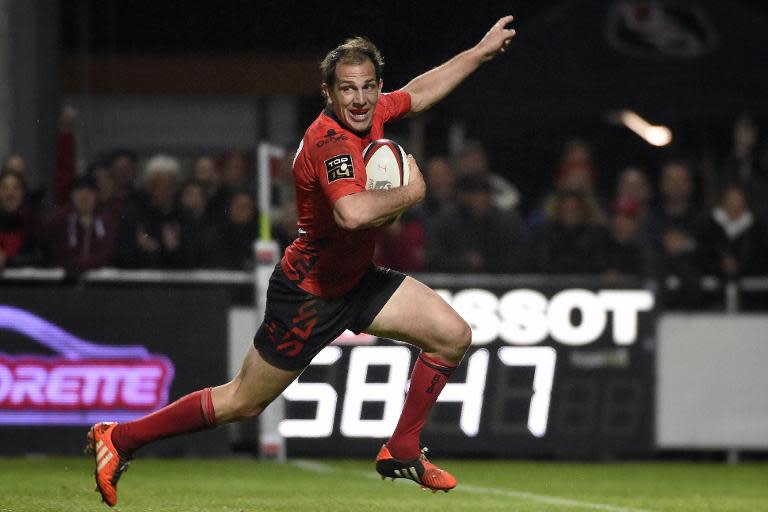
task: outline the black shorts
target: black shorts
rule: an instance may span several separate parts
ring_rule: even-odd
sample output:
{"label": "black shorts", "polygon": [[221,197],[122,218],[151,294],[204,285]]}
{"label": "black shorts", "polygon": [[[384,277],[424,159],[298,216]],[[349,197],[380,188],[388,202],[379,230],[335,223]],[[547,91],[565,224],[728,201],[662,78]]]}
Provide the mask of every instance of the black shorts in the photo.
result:
{"label": "black shorts", "polygon": [[287,370],[297,370],[306,367],[317,353],[348,329],[357,334],[370,326],[376,316],[404,280],[406,275],[393,270],[372,265],[355,288],[341,297],[326,299],[307,293],[286,277],[278,263],[269,281],[265,317],[254,338],[254,345],[264,359],[275,367]]}

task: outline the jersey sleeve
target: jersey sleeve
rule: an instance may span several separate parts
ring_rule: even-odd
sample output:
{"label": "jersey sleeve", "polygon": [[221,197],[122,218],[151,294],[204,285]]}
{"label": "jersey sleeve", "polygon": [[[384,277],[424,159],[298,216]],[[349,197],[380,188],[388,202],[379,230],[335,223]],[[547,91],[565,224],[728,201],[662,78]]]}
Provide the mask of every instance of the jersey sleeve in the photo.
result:
{"label": "jersey sleeve", "polygon": [[316,171],[317,179],[322,190],[332,206],[341,197],[365,190],[366,178],[365,165],[360,151],[352,142],[340,141],[316,148],[312,157],[312,164]]}
{"label": "jersey sleeve", "polygon": [[400,119],[410,112],[411,108],[411,95],[406,91],[401,89],[388,93],[383,93],[380,98],[377,108],[381,108],[383,115],[383,122]]}

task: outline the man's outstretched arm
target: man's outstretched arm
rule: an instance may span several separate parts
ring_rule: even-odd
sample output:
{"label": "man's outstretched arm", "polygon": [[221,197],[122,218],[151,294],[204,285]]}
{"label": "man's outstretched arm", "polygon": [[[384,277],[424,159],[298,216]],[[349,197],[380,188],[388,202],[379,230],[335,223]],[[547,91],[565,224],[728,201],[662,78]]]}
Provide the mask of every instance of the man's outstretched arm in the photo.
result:
{"label": "man's outstretched arm", "polygon": [[492,59],[499,53],[504,52],[509,43],[516,33],[514,29],[507,29],[506,26],[513,20],[513,16],[505,16],[495,23],[480,41],[472,48],[460,53],[439,66],[418,76],[409,82],[403,89],[409,92],[411,96],[411,113],[418,113],[426,110],[441,100],[483,63]]}

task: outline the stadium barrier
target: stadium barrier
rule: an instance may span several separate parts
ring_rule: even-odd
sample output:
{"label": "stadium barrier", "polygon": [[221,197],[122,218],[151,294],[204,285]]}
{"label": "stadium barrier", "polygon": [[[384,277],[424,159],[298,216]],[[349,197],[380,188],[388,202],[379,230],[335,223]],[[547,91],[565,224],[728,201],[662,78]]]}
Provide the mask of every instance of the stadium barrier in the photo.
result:
{"label": "stadium barrier", "polygon": [[[473,347],[436,405],[424,437],[435,450],[452,455],[599,458],[650,454],[658,448],[762,448],[759,442],[744,443],[745,429],[766,440],[764,421],[744,414],[754,404],[755,396],[728,392],[713,395],[709,407],[720,408],[720,415],[694,415],[703,433],[692,442],[667,425],[684,425],[674,404],[694,391],[701,377],[702,390],[721,383],[726,391],[734,386],[719,373],[700,370],[730,346],[712,334],[707,353],[695,361],[679,347],[693,348],[701,336],[673,326],[686,324],[671,313],[659,312],[653,286],[630,280],[617,282],[590,277],[457,275],[425,274],[416,276],[436,289],[473,326]],[[7,269],[0,282],[0,454],[31,452],[77,453],[85,426],[98,419],[128,419],[145,413],[192,390],[220,382],[236,372],[258,322],[253,308],[253,272],[207,270],[173,271],[103,269],[85,273],[74,284],[61,269]],[[400,343],[367,336],[344,335],[320,354],[300,379],[285,391],[285,416],[275,425],[290,455],[371,455],[396,424],[415,351]],[[159,443],[146,450],[156,455],[227,454],[234,441],[256,450],[252,432],[220,429]],[[768,283],[754,279],[711,287],[711,291],[738,298],[742,290],[757,293],[768,291]],[[726,302],[729,313],[701,313],[705,332],[724,334],[728,330],[705,328],[743,317],[732,313],[738,305]],[[745,345],[729,369],[732,378],[757,347]],[[717,423],[737,410],[729,437],[706,435],[722,432]],[[766,315],[751,315],[764,324]]]}

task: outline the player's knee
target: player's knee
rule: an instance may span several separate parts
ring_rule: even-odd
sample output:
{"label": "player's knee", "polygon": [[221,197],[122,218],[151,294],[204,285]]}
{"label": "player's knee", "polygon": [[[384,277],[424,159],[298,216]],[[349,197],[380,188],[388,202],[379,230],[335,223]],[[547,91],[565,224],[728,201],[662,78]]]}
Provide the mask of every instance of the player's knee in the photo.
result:
{"label": "player's knee", "polygon": [[215,403],[216,416],[217,424],[223,424],[256,417],[263,411],[267,404],[261,403],[242,391],[242,389],[236,384],[240,381],[236,380],[220,388],[221,390],[217,403]]}
{"label": "player's knee", "polygon": [[467,322],[462,319],[458,324],[457,329],[457,334],[454,345],[460,359],[470,347],[472,339],[472,333],[471,328]]}
{"label": "player's knee", "polygon": [[456,322],[451,327],[444,343],[442,343],[442,357],[446,360],[453,363],[458,364],[461,360],[471,344],[472,334],[470,326],[462,319],[458,318]]}
{"label": "player's knee", "polygon": [[265,407],[261,404],[242,404],[238,409],[238,415],[240,419],[244,419],[253,418],[259,416]]}
{"label": "player's knee", "polygon": [[470,326],[466,321],[462,321],[461,337],[459,337],[460,343],[460,348],[463,354],[468,350],[471,345],[472,341],[472,330]]}
{"label": "player's knee", "polygon": [[241,420],[258,417],[268,404],[246,399],[247,400],[238,400],[235,405],[235,416],[237,420]]}

